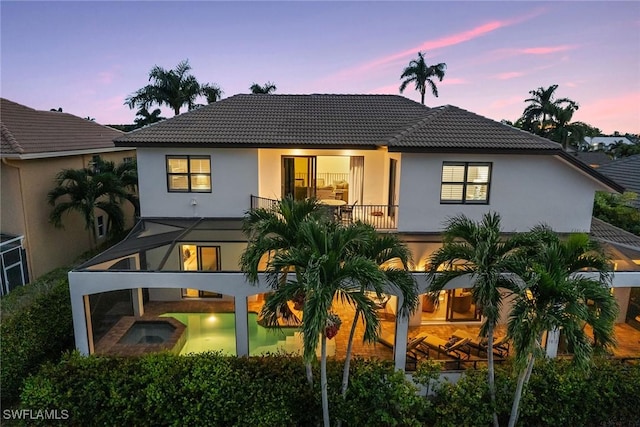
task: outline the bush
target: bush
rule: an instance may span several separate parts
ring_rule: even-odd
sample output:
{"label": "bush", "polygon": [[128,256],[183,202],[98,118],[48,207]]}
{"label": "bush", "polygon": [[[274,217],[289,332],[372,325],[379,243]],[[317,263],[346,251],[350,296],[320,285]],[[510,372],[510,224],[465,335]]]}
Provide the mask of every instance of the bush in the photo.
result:
{"label": "bush", "polygon": [[73,326],[66,269],[58,269],[44,276],[34,283],[18,288],[2,299],[1,303],[2,319],[0,326],[0,360],[2,361],[0,369],[0,379],[2,386],[2,407],[6,408],[17,403],[23,382],[27,375],[36,371],[41,364],[47,361],[58,361],[62,352],[74,348]]}
{"label": "bush", "polygon": [[[70,425],[137,425],[284,426],[301,426],[316,425],[321,419],[319,377],[317,368],[315,374],[316,382],[313,390],[307,385],[303,361],[299,357],[279,356],[238,358],[209,353],[186,356],[158,354],[132,358],[84,357],[74,353],[56,364],[47,363],[39,373],[26,381],[22,395],[22,408],[48,408],[68,411]],[[340,417],[350,425],[362,426],[397,425],[422,425],[421,419],[428,402],[416,394],[416,389],[391,364],[356,360],[352,364],[351,386],[345,403],[339,395],[339,386],[341,379],[341,363],[330,362],[331,411],[333,419]],[[47,420],[40,420],[41,425],[47,425]]]}

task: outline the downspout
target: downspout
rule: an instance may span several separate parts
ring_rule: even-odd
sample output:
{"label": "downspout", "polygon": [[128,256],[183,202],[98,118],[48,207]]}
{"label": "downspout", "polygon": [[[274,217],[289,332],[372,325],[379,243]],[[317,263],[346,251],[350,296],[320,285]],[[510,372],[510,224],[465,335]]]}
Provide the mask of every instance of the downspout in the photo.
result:
{"label": "downspout", "polygon": [[31,241],[30,236],[30,228],[28,223],[26,210],[24,205],[25,195],[25,191],[23,187],[23,183],[21,171],[21,167],[16,164],[11,163],[9,159],[2,157],[2,163],[8,166],[17,170],[18,174],[18,178],[20,194],[20,201],[24,227],[24,235],[28,245],[25,251],[27,256],[29,279],[34,280],[35,278],[33,274],[32,267],[34,265],[32,257],[32,251],[28,250]]}

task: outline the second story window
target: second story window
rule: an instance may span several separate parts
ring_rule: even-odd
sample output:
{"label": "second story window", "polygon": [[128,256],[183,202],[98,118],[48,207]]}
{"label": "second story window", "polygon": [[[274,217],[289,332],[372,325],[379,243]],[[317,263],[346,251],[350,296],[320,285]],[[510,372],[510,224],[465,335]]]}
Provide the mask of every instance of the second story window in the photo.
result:
{"label": "second story window", "polygon": [[441,190],[441,195],[440,199],[441,203],[460,204],[489,204],[489,192],[491,173],[491,163],[453,162],[444,162],[442,167]]}
{"label": "second story window", "polygon": [[210,156],[166,156],[167,166],[167,184],[169,192],[211,192],[211,177]]}

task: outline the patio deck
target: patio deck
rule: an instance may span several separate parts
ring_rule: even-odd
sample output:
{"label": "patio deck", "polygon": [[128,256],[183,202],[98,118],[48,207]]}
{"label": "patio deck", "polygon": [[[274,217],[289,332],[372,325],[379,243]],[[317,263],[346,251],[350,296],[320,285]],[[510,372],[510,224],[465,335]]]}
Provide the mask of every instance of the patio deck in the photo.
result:
{"label": "patio deck", "polygon": [[[191,312],[195,313],[234,312],[234,303],[230,301],[192,300],[163,302],[146,302],[145,307],[145,313],[141,319],[154,318],[161,314],[169,312]],[[615,334],[618,345],[613,352],[613,356],[617,358],[640,358],[640,332],[626,323],[615,324]],[[421,333],[433,335],[445,340],[451,337],[456,330],[462,330],[474,335],[478,334],[480,324],[476,323],[451,322],[446,324],[432,324],[409,327],[409,339]],[[363,325],[359,323],[356,330],[353,348],[353,357],[374,358],[385,360],[393,360],[393,352],[389,347],[379,343],[368,344],[362,342],[363,332]],[[335,338],[335,358],[340,359],[345,358],[349,333],[354,314],[354,310],[347,306],[334,305],[334,310],[342,320],[342,326],[340,332]],[[383,315],[381,319],[382,336],[393,337],[395,330],[395,319],[390,315]],[[468,362],[462,365],[471,363],[475,365],[486,363],[486,356],[481,357],[472,352]],[[250,301],[248,307],[250,312],[259,312],[263,303],[259,301]],[[506,334],[506,325],[498,325],[495,335],[499,337]]]}

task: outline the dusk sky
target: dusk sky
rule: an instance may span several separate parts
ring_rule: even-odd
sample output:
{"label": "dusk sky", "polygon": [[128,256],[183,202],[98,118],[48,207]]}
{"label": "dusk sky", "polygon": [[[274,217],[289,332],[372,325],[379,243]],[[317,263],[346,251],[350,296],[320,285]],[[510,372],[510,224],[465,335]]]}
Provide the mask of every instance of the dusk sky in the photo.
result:
{"label": "dusk sky", "polygon": [[[399,94],[400,74],[419,51],[425,51],[428,64],[447,63],[445,79],[439,84],[439,99],[428,94],[424,103],[429,106],[451,104],[496,120],[514,120],[521,116],[529,90],[558,84],[557,96],[576,100],[580,106],[573,119],[588,123],[609,134],[614,131],[640,133],[640,2],[506,2],[464,1],[434,2],[189,2],[16,2],[1,1],[1,96],[42,111],[60,107],[67,113],[94,118],[99,124],[132,124],[136,113],[123,104],[126,97],[148,83],[148,72],[155,64],[170,70],[187,58],[198,81],[218,84],[224,90],[224,98],[249,91],[250,84],[271,81],[277,85],[276,94],[345,93],[362,94]],[[419,94],[410,86],[403,95],[419,102]],[[163,115],[170,118],[174,114],[164,107]]]}

